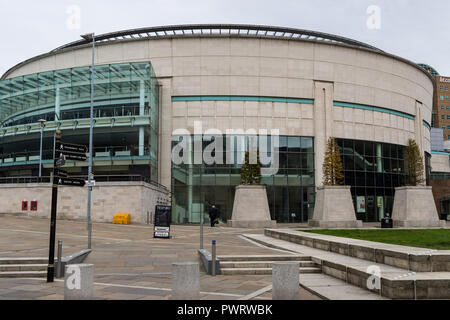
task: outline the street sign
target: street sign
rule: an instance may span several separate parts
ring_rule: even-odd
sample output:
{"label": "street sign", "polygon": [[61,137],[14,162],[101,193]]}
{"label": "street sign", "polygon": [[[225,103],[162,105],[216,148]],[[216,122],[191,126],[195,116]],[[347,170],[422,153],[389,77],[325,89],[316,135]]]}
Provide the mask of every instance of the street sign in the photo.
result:
{"label": "street sign", "polygon": [[85,153],[81,153],[65,151],[60,151],[60,150],[56,152],[57,154],[57,159],[59,154],[59,158],[64,157],[66,161],[67,160],[82,161],[86,161],[87,159],[87,157]]}
{"label": "street sign", "polygon": [[96,183],[96,182],[95,180],[91,180],[90,184],[89,181],[84,181],[86,182],[86,186],[89,187],[95,187]]}
{"label": "street sign", "polygon": [[60,169],[56,169],[55,171],[55,175],[59,177],[67,178],[68,176],[68,172],[65,171]]}
{"label": "street sign", "polygon": [[55,161],[55,168],[57,168],[61,167],[65,165],[65,158],[63,157]]}
{"label": "street sign", "polygon": [[85,181],[80,179],[63,178],[59,178],[58,181],[58,183],[59,185],[74,186],[84,187],[85,185]]}
{"label": "street sign", "polygon": [[87,153],[88,151],[88,147],[84,145],[73,144],[69,144],[64,142],[59,142],[56,146],[56,150],[63,151],[75,152],[80,153]]}

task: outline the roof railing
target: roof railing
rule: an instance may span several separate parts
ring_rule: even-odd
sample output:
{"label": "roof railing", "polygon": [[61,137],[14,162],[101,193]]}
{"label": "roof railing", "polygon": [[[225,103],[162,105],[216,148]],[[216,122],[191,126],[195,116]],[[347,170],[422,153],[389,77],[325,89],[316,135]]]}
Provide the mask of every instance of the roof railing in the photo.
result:
{"label": "roof railing", "polygon": [[[362,42],[344,37],[331,34],[314,31],[293,28],[258,25],[219,24],[192,24],[190,25],[183,25],[161,26],[154,27],[133,29],[108,33],[96,36],[96,42],[108,42],[139,39],[164,38],[189,37],[195,37],[199,36],[204,37],[253,37],[268,38],[291,39],[301,39],[305,40],[336,43],[365,48],[381,52],[382,50]],[[89,40],[84,40],[75,41],[57,48],[51,51],[53,53],[66,49],[89,44]]]}

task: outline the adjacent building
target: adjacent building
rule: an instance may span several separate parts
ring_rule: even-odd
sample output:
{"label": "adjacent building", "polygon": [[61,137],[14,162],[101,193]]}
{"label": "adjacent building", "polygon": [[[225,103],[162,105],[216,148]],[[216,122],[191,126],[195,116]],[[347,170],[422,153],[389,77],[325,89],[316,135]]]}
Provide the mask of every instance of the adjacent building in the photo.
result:
{"label": "adjacent building", "polygon": [[444,140],[450,140],[450,84],[450,77],[446,77],[438,75],[434,77],[436,78],[434,105],[435,109],[434,116],[434,126],[437,128],[442,128],[443,132]]}

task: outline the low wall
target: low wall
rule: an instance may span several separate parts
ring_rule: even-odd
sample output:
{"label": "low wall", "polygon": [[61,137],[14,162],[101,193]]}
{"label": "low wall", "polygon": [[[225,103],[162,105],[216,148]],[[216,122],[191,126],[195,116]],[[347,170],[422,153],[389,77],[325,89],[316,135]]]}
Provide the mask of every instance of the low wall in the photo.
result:
{"label": "low wall", "polygon": [[[153,221],[155,206],[159,204],[167,204],[169,200],[169,192],[165,189],[143,182],[97,182],[92,192],[91,218],[95,222],[112,222],[115,213],[130,213],[132,223],[147,223],[147,214],[150,218],[150,222]],[[49,218],[51,210],[51,184],[34,184],[0,184],[0,214],[25,215],[32,217]],[[58,186],[58,200],[57,217],[61,219],[80,220],[86,220],[88,187],[76,187]],[[31,211],[31,201],[38,201],[37,211]],[[22,211],[22,201],[28,201],[28,211]]]}

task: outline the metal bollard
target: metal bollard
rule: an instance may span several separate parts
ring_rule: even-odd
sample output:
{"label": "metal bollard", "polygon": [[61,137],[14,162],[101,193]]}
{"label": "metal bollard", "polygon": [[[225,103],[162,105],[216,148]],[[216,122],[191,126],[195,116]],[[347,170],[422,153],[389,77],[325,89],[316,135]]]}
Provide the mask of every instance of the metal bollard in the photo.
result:
{"label": "metal bollard", "polygon": [[212,240],[212,276],[215,276],[216,274],[216,240]]}
{"label": "metal bollard", "polygon": [[56,278],[61,278],[62,272],[62,246],[63,242],[62,240],[58,240],[58,252],[57,256],[58,262],[56,273]]}
{"label": "metal bollard", "polygon": [[200,222],[200,249],[203,249],[203,213],[201,213]]}

